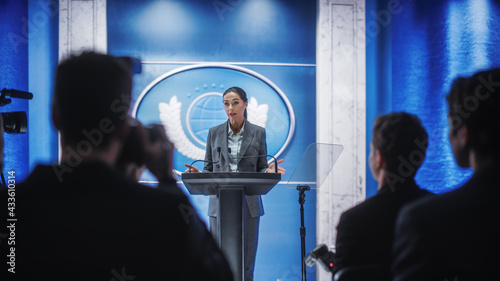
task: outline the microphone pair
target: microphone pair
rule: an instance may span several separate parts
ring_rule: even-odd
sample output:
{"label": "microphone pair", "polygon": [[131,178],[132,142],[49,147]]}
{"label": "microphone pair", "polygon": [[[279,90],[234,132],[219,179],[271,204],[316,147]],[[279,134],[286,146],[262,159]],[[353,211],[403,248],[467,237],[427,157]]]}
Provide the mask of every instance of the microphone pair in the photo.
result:
{"label": "microphone pair", "polygon": [[[236,157],[236,158],[231,156],[231,148],[228,148],[229,157],[233,158],[238,160],[247,158],[266,157],[271,157],[274,159],[275,165],[275,173],[278,173],[278,163],[276,159],[273,155],[262,155],[250,156]],[[218,160],[217,161],[197,160],[193,161],[191,165],[190,166],[189,172],[191,173],[191,166],[197,162],[202,162],[214,164],[217,164],[220,160],[221,147],[217,147],[218,156]]]}
{"label": "microphone pair", "polygon": [[[257,155],[255,156],[249,156],[237,157],[236,159],[238,160],[246,158],[266,157],[272,157],[274,159],[275,165],[275,173],[278,173],[278,164],[276,158],[272,155]],[[231,148],[228,148],[229,157],[233,158],[233,159],[235,158],[231,156]]]}
{"label": "microphone pair", "polygon": [[206,163],[217,164],[220,160],[221,147],[217,147],[218,156],[219,156],[217,161],[198,160],[193,161],[190,165],[189,172],[190,173],[191,173],[191,169],[194,163],[195,164],[197,162],[202,162]]}

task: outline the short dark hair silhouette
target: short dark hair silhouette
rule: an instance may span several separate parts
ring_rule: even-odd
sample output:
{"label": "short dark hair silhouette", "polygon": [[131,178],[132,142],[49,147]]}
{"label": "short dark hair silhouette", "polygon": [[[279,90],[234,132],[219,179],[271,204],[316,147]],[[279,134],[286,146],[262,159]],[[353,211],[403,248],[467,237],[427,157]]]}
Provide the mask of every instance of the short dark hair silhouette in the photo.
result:
{"label": "short dark hair silhouette", "polygon": [[[415,115],[403,112],[396,112],[383,115],[377,117],[374,124],[372,142],[375,148],[379,150],[384,157],[386,162],[386,170],[399,175],[404,178],[409,177],[413,177],[425,158],[426,150],[428,143],[428,135],[419,118]],[[402,175],[398,170],[403,160],[412,165],[413,169],[408,175]]]}
{"label": "short dark hair silhouette", "polygon": [[125,60],[108,55],[91,52],[84,52],[79,55],[73,55],[59,64],[56,72],[53,101],[54,122],[61,133],[62,142],[66,145],[75,145],[84,140],[92,142],[94,147],[101,148],[107,147],[115,131],[126,119],[130,104],[132,85],[132,74],[131,65]]}
{"label": "short dark hair silhouette", "polygon": [[469,132],[469,147],[479,155],[487,156],[493,154],[500,155],[500,72],[500,68],[478,72],[469,77],[460,77],[454,80],[447,98],[449,108],[450,128],[452,134],[455,134],[458,130],[464,126],[468,128]]}

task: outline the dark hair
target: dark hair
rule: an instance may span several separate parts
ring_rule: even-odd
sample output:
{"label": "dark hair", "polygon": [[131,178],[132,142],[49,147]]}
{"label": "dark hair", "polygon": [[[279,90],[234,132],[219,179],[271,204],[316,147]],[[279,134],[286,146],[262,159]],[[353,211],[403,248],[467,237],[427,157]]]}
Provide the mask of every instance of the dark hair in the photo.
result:
{"label": "dark hair", "polygon": [[[391,113],[377,117],[374,123],[372,142],[374,147],[379,150],[384,157],[386,162],[386,170],[390,172],[395,173],[404,178],[409,177],[413,177],[425,158],[426,150],[428,143],[428,135],[419,118],[415,115],[404,112],[399,112],[395,113]],[[402,172],[402,165],[406,166]]]}
{"label": "dark hair", "polygon": [[59,64],[55,77],[53,104],[54,115],[63,141],[66,145],[76,145],[84,141],[92,143],[93,147],[102,148],[107,147],[116,130],[126,119],[130,104],[132,85],[132,72],[131,65],[124,60],[108,55],[91,52],[84,52],[79,55],[73,55]]}
{"label": "dark hair", "polygon": [[[223,94],[223,98],[227,93],[232,92],[233,92],[239,95],[240,99],[244,101],[246,103],[248,103],[248,100],[246,92],[241,88],[239,87],[233,86],[235,87],[228,88]],[[245,108],[244,116],[245,120],[247,117],[247,111]]]}
{"label": "dark hair", "polygon": [[500,155],[500,150],[499,146],[500,140],[500,116],[499,112],[500,104],[500,69],[489,70],[478,72],[468,78],[460,77],[454,80],[449,93],[446,98],[448,103],[449,109],[448,114],[451,122],[450,127],[451,133],[454,134],[465,125],[469,131],[469,141],[468,146],[473,150],[480,155],[486,156],[491,154]]}

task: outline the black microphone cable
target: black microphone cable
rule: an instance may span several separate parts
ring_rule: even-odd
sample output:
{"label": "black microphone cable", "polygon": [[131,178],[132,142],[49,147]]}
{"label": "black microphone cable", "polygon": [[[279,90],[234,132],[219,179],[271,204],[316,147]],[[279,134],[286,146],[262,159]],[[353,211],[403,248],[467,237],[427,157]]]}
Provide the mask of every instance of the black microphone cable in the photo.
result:
{"label": "black microphone cable", "polygon": [[217,147],[218,156],[218,160],[216,161],[199,160],[196,160],[192,162],[189,169],[189,173],[191,173],[191,169],[194,163],[195,164],[196,162],[200,162],[216,164],[220,161],[221,157],[220,158],[221,151],[221,147]]}
{"label": "black microphone cable", "polygon": [[265,157],[272,157],[274,159],[275,165],[275,173],[278,173],[278,166],[277,159],[272,155],[262,155],[250,156],[236,157],[236,158],[231,156],[231,150],[232,149],[228,148],[229,157],[239,160],[240,159],[248,158]]}

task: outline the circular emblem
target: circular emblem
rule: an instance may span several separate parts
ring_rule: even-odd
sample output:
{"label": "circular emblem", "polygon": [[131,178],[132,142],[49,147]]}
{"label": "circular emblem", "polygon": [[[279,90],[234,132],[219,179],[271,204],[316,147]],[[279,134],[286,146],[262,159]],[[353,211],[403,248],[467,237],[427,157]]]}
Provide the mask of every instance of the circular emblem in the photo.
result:
{"label": "circular emblem", "polygon": [[186,117],[187,129],[193,139],[202,146],[206,146],[206,142],[209,129],[226,121],[227,118],[222,101],[222,94],[218,93],[210,92],[197,97],[189,107]]}
{"label": "circular emblem", "polygon": [[[132,115],[144,124],[161,123],[165,126],[167,135],[174,144],[174,169],[179,173],[185,170],[184,163],[189,164],[195,160],[203,160],[205,155],[206,139],[210,128],[223,123],[227,121],[222,100],[222,94],[228,88],[235,86],[243,88],[248,96],[247,117],[249,122],[265,128],[268,154],[278,157],[286,148],[290,142],[294,132],[295,120],[293,109],[285,94],[273,83],[265,77],[249,69],[232,65],[210,64],[204,64],[179,68],[160,76],[146,87],[137,100],[133,110]],[[204,163],[198,163],[197,167],[202,169]]]}

